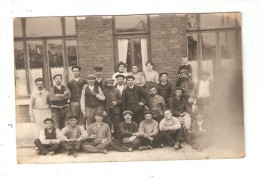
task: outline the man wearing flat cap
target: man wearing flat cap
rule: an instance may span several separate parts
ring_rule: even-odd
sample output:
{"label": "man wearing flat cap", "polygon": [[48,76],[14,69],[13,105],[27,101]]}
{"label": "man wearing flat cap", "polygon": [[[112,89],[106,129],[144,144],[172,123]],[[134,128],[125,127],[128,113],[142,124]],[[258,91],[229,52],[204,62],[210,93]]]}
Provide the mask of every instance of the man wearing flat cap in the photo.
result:
{"label": "man wearing flat cap", "polygon": [[70,113],[69,100],[71,97],[71,93],[68,87],[62,85],[62,75],[60,74],[56,74],[53,78],[55,84],[50,90],[51,109],[54,122],[56,127],[60,129],[61,129],[66,126],[67,123],[66,122],[68,117]]}
{"label": "man wearing flat cap", "polygon": [[71,70],[73,75],[73,79],[72,80],[68,82],[68,87],[71,92],[70,106],[71,112],[72,115],[78,117],[81,123],[82,123],[82,117],[83,117],[81,113],[80,106],[80,99],[82,91],[83,86],[88,82],[84,79],[80,77],[80,75],[81,67],[77,66],[72,66]]}
{"label": "man wearing flat cap", "polygon": [[144,120],[140,123],[138,133],[140,134],[139,137],[140,141],[140,145],[139,150],[153,149],[153,147],[155,147],[157,142],[156,139],[156,137],[159,131],[158,124],[158,122],[157,121],[153,119],[152,113],[150,111],[146,111],[145,113],[144,111]]}
{"label": "man wearing flat cap", "polygon": [[[184,91],[182,88],[178,87],[176,87],[175,92],[175,96],[169,99],[169,106],[172,111],[173,115],[179,119],[183,129],[184,129],[183,135],[190,132],[191,122],[191,117],[189,113],[191,112],[190,106],[188,105],[187,100],[182,97]],[[189,135],[184,135],[187,136]]]}
{"label": "man wearing flat cap", "polygon": [[128,110],[133,112],[134,116],[133,115],[133,120],[139,124],[142,121],[144,108],[145,108],[145,104],[147,104],[148,98],[149,100],[148,94],[145,89],[144,89],[141,87],[134,84],[134,76],[130,75],[126,76],[127,86],[123,91],[122,96],[122,107],[123,111]]}
{"label": "man wearing flat cap", "polygon": [[44,120],[47,118],[51,118],[50,99],[50,95],[48,91],[44,88],[44,82],[43,78],[37,78],[35,81],[36,89],[32,92],[30,100],[30,104],[29,109],[31,121],[35,123],[35,138],[38,138],[39,136],[40,130],[44,128]]}
{"label": "man wearing flat cap", "polygon": [[116,76],[117,83],[113,86],[116,88],[120,91],[121,95],[126,86],[125,83],[125,76],[121,74],[119,74],[117,75]]}
{"label": "man wearing flat cap", "polygon": [[98,112],[102,112],[104,111],[104,107],[103,102],[104,104],[105,97],[100,87],[96,85],[95,86],[95,82],[96,78],[94,74],[89,74],[87,77],[87,79],[88,85],[84,86],[81,97],[81,110],[85,119],[86,119],[86,127],[95,122],[95,113]]}
{"label": "man wearing flat cap", "polygon": [[168,106],[168,101],[171,95],[173,90],[173,86],[172,85],[168,80],[168,74],[167,72],[163,72],[159,74],[160,80],[161,81],[157,84],[157,88],[158,94],[164,98],[164,100]]}
{"label": "man wearing flat cap", "polygon": [[184,98],[188,100],[188,99],[191,95],[193,93],[194,83],[189,75],[189,72],[185,69],[181,69],[180,72],[178,80],[176,82],[176,87],[180,87],[184,89],[184,95],[183,93]]}
{"label": "man wearing flat cap", "polygon": [[105,80],[103,78],[103,65],[95,65],[94,68],[95,73],[94,73],[96,77],[95,85],[99,86],[101,88],[102,92],[105,86]]}
{"label": "man wearing flat cap", "polygon": [[96,122],[89,125],[87,129],[88,134],[90,135],[83,145],[83,149],[88,153],[105,153],[106,155],[107,151],[106,149],[109,145],[111,140],[111,133],[108,124],[104,123],[103,121],[103,117],[104,117],[102,112],[96,112],[95,114],[95,118]]}
{"label": "man wearing flat cap", "polygon": [[126,63],[125,63],[121,61],[120,61],[118,65],[118,72],[117,72],[112,75],[112,77],[115,81],[114,84],[115,86],[117,82],[116,77],[118,74],[124,75],[125,77],[130,74],[127,72],[126,71],[126,67],[127,67]]}
{"label": "man wearing flat cap", "polygon": [[112,123],[113,127],[111,131],[114,133],[114,137],[117,137],[118,135],[118,126],[121,121],[121,106],[122,100],[121,98],[122,96],[120,92],[117,88],[113,87],[114,80],[111,78],[107,78],[105,82],[106,82],[106,87],[103,91],[104,95],[105,95],[104,110],[105,115],[108,115],[110,120]]}

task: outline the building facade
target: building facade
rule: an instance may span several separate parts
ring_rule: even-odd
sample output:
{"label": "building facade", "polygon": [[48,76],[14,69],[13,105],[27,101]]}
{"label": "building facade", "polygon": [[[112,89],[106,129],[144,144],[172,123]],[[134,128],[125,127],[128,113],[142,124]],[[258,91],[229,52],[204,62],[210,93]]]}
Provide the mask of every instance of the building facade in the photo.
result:
{"label": "building facade", "polygon": [[170,81],[174,84],[178,77],[178,71],[181,61],[181,56],[188,56],[189,62],[192,66],[193,72],[193,80],[197,82],[202,70],[208,71],[216,89],[223,86],[222,81],[223,75],[228,75],[230,82],[226,82],[227,85],[232,86],[231,82],[238,80],[241,84],[235,84],[242,94],[242,64],[241,41],[241,25],[239,13],[216,13],[212,14],[165,14],[143,15],[119,16],[91,16],[69,17],[52,17],[14,18],[14,44],[16,99],[16,107],[17,139],[29,139],[33,136],[30,132],[34,124],[30,122],[29,111],[29,102],[30,95],[34,87],[34,79],[40,77],[44,78],[47,90],[53,85],[52,77],[57,73],[63,74],[64,78],[63,82],[65,86],[72,77],[70,68],[74,65],[78,65],[82,67],[81,74],[83,78],[93,71],[94,64],[104,64],[104,77],[111,77],[113,73],[117,71],[117,65],[119,61],[126,62],[128,71],[131,71],[131,65],[136,64],[140,67],[141,71],[145,69],[145,62],[151,59],[155,64],[154,69],[159,73],[164,72],[168,72]]}

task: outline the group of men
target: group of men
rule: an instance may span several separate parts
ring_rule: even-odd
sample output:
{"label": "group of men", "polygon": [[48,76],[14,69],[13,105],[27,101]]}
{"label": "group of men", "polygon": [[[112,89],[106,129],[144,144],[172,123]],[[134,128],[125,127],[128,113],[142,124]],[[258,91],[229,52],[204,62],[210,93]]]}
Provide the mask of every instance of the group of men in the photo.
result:
{"label": "group of men", "polygon": [[[120,62],[118,65],[118,70],[111,78],[103,79],[103,66],[98,65],[94,67],[95,74],[88,74],[85,80],[80,77],[81,66],[72,66],[73,79],[68,82],[68,86],[62,85],[62,74],[56,74],[53,78],[55,85],[48,91],[44,89],[44,80],[41,78],[36,79],[35,82],[37,89],[31,96],[30,115],[36,126],[36,138],[35,142],[38,154],[53,154],[58,151],[61,145],[65,149],[68,155],[76,156],[80,150],[90,153],[95,152],[107,153],[107,150],[113,150],[125,152],[127,151],[151,149],[155,147],[162,147],[166,145],[174,147],[176,150],[181,149],[183,140],[191,132],[191,106],[188,101],[194,91],[194,84],[189,80],[190,74],[185,68],[179,71],[180,77],[175,88],[168,80],[168,73],[164,72],[159,74],[160,82],[147,82],[142,72],[138,72],[138,66],[132,65],[133,72],[126,73],[126,63]],[[153,62],[149,63],[153,66]]]}

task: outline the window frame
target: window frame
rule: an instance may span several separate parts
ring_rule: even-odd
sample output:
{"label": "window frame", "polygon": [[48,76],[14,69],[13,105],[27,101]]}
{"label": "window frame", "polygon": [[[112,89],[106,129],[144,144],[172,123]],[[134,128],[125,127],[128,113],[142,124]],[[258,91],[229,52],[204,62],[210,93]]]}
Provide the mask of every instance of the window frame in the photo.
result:
{"label": "window frame", "polygon": [[[51,82],[49,62],[48,58],[47,45],[47,41],[50,40],[61,40],[63,44],[63,50],[64,58],[63,62],[64,66],[64,82],[67,83],[68,81],[69,76],[68,63],[67,40],[70,39],[74,39],[76,40],[77,48],[77,66],[79,63],[79,55],[78,42],[78,38],[77,21],[75,16],[68,16],[69,17],[74,17],[75,19],[75,26],[76,34],[72,34],[66,35],[66,31],[65,18],[67,17],[63,16],[65,17],[59,17],[61,22],[62,27],[62,35],[52,36],[26,36],[26,17],[15,17],[21,19],[22,31],[22,36],[20,37],[15,37],[14,35],[14,42],[18,41],[22,41],[23,42],[24,60],[26,76],[26,80],[27,94],[26,96],[18,96],[15,98],[19,100],[22,99],[27,99],[30,97],[31,93],[30,85],[34,83],[35,82],[30,81],[29,73],[30,67],[29,57],[28,53],[27,42],[30,41],[38,40],[43,42],[44,64],[44,70],[43,77],[45,81],[45,88],[48,89],[51,87]],[[16,72],[16,66],[14,62],[14,67]],[[48,18],[52,18],[50,17],[45,17]]]}

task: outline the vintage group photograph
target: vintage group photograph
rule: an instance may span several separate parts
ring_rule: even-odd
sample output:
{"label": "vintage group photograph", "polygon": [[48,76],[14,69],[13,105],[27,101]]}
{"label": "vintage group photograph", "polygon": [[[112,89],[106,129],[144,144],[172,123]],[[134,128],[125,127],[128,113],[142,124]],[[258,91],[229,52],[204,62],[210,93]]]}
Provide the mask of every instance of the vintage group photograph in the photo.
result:
{"label": "vintage group photograph", "polygon": [[16,132],[16,151],[18,164],[50,163],[74,163],[185,160],[240,158],[245,156],[242,59],[241,14],[237,12],[174,14],[161,13],[157,14],[103,15],[18,17],[13,18],[14,49]]}

